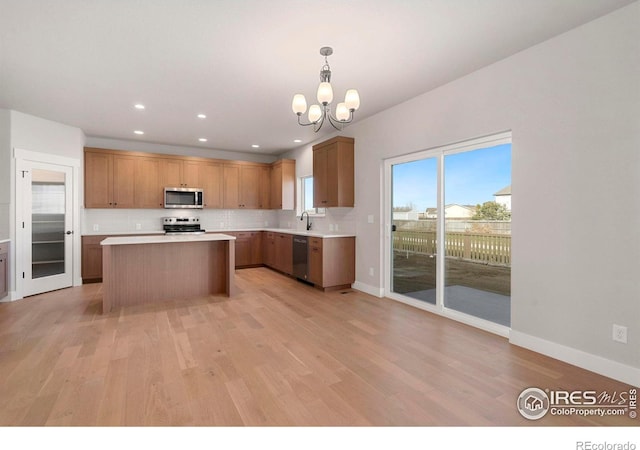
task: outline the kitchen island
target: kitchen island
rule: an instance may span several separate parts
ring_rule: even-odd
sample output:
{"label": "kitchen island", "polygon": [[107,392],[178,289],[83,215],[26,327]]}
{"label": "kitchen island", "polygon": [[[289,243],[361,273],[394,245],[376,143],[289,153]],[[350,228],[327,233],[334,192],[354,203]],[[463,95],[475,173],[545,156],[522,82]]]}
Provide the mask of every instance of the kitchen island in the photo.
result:
{"label": "kitchen island", "polygon": [[232,296],[234,292],[235,237],[223,234],[173,235],[110,237],[101,242],[103,253],[103,313],[109,312],[115,307],[193,298],[211,295],[221,295]]}

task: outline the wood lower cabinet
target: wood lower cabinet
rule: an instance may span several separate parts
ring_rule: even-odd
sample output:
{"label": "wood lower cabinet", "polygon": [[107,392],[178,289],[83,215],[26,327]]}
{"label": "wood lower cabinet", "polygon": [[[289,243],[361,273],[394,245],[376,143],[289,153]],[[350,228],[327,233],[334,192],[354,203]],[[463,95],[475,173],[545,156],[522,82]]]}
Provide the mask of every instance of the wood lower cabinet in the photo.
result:
{"label": "wood lower cabinet", "polygon": [[276,258],[275,244],[276,240],[276,233],[272,232],[263,232],[263,256],[264,264],[269,267],[274,267]]}
{"label": "wood lower cabinet", "polygon": [[235,267],[238,268],[259,266],[264,264],[263,257],[263,233],[260,231],[255,231],[253,232],[225,232],[224,234],[232,235],[236,237],[235,246]]}
{"label": "wood lower cabinet", "polygon": [[309,237],[308,260],[308,281],[312,283],[316,286],[325,289],[337,289],[349,287],[355,282],[355,237],[330,238]]}
{"label": "wood lower cabinet", "polygon": [[8,255],[9,251],[8,247],[8,243],[0,243],[0,300],[8,295]]}
{"label": "wood lower cabinet", "polygon": [[102,282],[102,249],[100,242],[108,237],[107,235],[94,235],[92,236],[82,236],[81,243],[82,251],[81,274],[83,283]]}
{"label": "wood lower cabinet", "polygon": [[[329,238],[309,237],[308,260],[308,281],[323,289],[333,289],[349,287],[355,282],[355,237]],[[288,275],[293,275],[293,234],[264,231],[249,231],[247,232],[224,232],[236,237],[235,246],[235,267],[239,268],[265,265]],[[82,236],[82,275],[83,283],[98,282],[102,281],[102,247],[99,242],[111,236],[107,235]]]}
{"label": "wood lower cabinet", "polygon": [[275,258],[272,267],[286,274],[291,275],[293,272],[293,234],[275,233]]}

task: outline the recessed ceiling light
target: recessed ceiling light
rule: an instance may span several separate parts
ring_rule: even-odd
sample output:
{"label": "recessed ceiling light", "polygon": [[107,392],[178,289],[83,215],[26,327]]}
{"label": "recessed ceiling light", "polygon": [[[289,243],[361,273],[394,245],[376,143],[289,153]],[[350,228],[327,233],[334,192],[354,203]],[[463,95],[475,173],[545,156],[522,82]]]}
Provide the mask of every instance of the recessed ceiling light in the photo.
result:
{"label": "recessed ceiling light", "polygon": [[145,106],[142,104],[135,104],[134,106],[136,109],[143,110],[145,109]]}
{"label": "recessed ceiling light", "polygon": [[197,117],[201,119],[205,119],[207,116],[204,114],[198,114]]}
{"label": "recessed ceiling light", "polygon": [[261,147],[257,144],[252,144],[251,147],[254,148],[258,148]]}
{"label": "recessed ceiling light", "polygon": [[135,130],[134,133],[138,135],[143,135],[144,133],[144,131],[139,130]]}
{"label": "recessed ceiling light", "polygon": [[199,138],[198,140],[201,142],[207,142],[207,138]]}
{"label": "recessed ceiling light", "polygon": [[300,143],[303,141],[300,139],[294,139],[294,141],[292,142],[296,143]]}

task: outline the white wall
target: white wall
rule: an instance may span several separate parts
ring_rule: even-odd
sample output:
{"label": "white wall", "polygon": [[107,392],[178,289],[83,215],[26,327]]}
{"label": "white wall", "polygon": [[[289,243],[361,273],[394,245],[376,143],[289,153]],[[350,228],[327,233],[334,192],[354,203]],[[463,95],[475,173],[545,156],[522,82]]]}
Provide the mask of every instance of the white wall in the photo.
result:
{"label": "white wall", "polygon": [[[80,129],[37,117],[15,111],[9,111],[10,119],[9,147],[3,151],[3,158],[7,158],[10,162],[10,179],[8,186],[10,194],[9,223],[9,236],[12,242],[10,258],[12,262],[16,262],[16,231],[15,227],[16,207],[15,176],[15,159],[13,155],[14,149],[26,150],[32,152],[44,153],[78,160],[82,161],[84,141],[84,134]],[[80,269],[80,236],[78,232],[74,236],[74,262],[74,284],[81,284]],[[10,290],[15,291],[16,287],[16,263],[11,263],[10,268]],[[80,212],[77,208],[74,212],[75,227],[79,228],[80,218]],[[78,179],[73,181],[77,183],[79,193],[81,194],[83,184],[81,171]],[[78,196],[77,203],[81,205],[82,195]]]}
{"label": "white wall", "polygon": [[10,235],[10,181],[11,159],[10,128],[11,118],[9,110],[0,109],[0,239],[8,239]]}
{"label": "white wall", "polygon": [[[355,138],[356,160],[356,207],[353,211],[357,236],[357,284],[372,293],[383,289],[382,165],[383,159],[509,130],[513,130],[512,171],[514,201],[512,255],[512,341],[619,379],[640,385],[640,252],[640,29],[640,4],[636,3],[346,128],[343,134]],[[628,344],[614,343],[611,338],[613,322],[628,327]],[[367,223],[367,215],[374,215],[375,224]],[[290,153],[309,152],[309,146]],[[368,274],[370,265],[376,268],[374,276]]]}

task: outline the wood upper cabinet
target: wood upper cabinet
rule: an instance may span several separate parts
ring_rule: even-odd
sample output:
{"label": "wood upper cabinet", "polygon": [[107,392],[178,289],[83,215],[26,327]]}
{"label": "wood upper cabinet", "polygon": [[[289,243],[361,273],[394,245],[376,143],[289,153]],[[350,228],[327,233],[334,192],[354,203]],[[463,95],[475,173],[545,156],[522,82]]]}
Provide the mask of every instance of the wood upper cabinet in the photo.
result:
{"label": "wood upper cabinet", "polygon": [[239,208],[244,209],[260,209],[264,208],[261,201],[260,189],[261,185],[261,166],[250,164],[225,164],[223,169],[224,187],[224,198],[223,202],[224,208],[235,209]]}
{"label": "wood upper cabinet", "polygon": [[161,162],[162,171],[162,188],[167,187],[187,187],[203,189],[204,208],[223,208],[223,202],[222,198],[223,188],[223,165],[220,163],[195,160],[186,160],[168,159]]}
{"label": "wood upper cabinet", "polygon": [[199,186],[204,190],[204,208],[223,208],[223,165],[216,163],[210,163],[208,164],[200,164],[198,167],[198,174]]}
{"label": "wood upper cabinet", "polygon": [[271,209],[291,210],[295,209],[295,160],[287,160],[274,161],[271,170]]}
{"label": "wood upper cabinet", "polygon": [[259,191],[260,199],[259,201],[261,209],[271,209],[276,207],[272,205],[271,198],[271,178],[272,168],[269,166],[260,167],[260,184]]}
{"label": "wood upper cabinet", "polygon": [[203,163],[200,161],[193,161],[175,158],[176,159],[161,159],[161,181],[162,187],[187,187],[200,188],[199,181],[199,166]]}
{"label": "wood upper cabinet", "polygon": [[148,153],[89,148],[85,148],[85,208],[163,208],[163,188],[168,187],[188,187],[204,189],[204,208],[249,209],[295,209],[295,160],[284,160],[271,164],[237,161],[228,161],[205,158],[172,156]]}
{"label": "wood upper cabinet", "polygon": [[349,287],[355,281],[355,237],[333,238],[326,238],[310,237],[308,247],[308,281],[319,287],[324,289]]}
{"label": "wood upper cabinet", "polygon": [[131,208],[135,207],[134,195],[135,191],[135,171],[136,157],[124,155],[123,156],[98,152],[86,151],[85,156],[85,208]]}
{"label": "wood upper cabinet", "polygon": [[354,207],[354,138],[337,137],[313,146],[313,171],[314,193],[314,207]]}
{"label": "wood upper cabinet", "polygon": [[134,181],[134,204],[136,208],[159,208],[163,207],[163,188],[160,181],[160,160],[153,158],[136,158],[135,164]]}
{"label": "wood upper cabinet", "polygon": [[85,186],[84,193],[84,203],[86,208],[109,208],[113,207],[112,191],[113,189],[113,156],[105,153],[97,153],[86,151],[84,154],[84,182]]}

